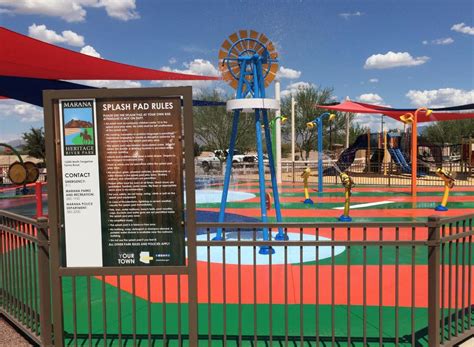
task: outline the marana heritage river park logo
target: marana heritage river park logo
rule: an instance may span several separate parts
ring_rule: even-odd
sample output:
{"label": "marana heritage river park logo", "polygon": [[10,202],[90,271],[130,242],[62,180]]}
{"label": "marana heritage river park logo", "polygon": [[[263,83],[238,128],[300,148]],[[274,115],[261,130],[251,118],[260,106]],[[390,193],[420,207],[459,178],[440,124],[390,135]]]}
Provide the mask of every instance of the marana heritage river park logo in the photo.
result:
{"label": "marana heritage river park logo", "polygon": [[94,104],[93,100],[75,100],[73,101],[62,101],[63,123],[64,149],[64,155],[68,156],[75,155],[95,155],[94,112]]}

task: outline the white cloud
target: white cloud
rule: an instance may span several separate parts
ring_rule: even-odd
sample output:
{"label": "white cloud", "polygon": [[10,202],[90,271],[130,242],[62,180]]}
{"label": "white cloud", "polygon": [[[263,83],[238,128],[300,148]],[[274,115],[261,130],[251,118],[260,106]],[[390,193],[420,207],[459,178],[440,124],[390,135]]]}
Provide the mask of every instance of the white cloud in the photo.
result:
{"label": "white cloud", "polygon": [[417,107],[445,107],[465,104],[474,103],[474,90],[466,90],[451,88],[440,88],[442,89],[428,90],[410,90],[406,95],[410,100],[413,105]]}
{"label": "white cloud", "polygon": [[301,82],[297,82],[289,84],[285,89],[281,91],[281,98],[293,95],[295,95],[299,90],[308,88],[313,87],[315,87],[315,85],[307,82],[299,81]]}
{"label": "white cloud", "polygon": [[[184,69],[173,69],[168,66],[163,66],[161,70],[165,71],[188,74],[199,75],[212,76],[217,77],[221,75],[218,70],[210,61],[203,59],[195,59],[190,62],[183,63]],[[188,81],[178,80],[174,81],[170,80],[171,81],[153,81],[150,83],[160,85],[165,87],[176,86],[193,86],[193,92],[195,95],[201,93],[203,90],[216,87],[216,85],[224,82],[208,81]]]}
{"label": "white cloud", "polygon": [[385,54],[375,54],[369,57],[366,61],[364,67],[366,69],[386,69],[405,66],[410,67],[425,64],[430,58],[425,56],[413,58],[408,52],[394,52],[390,51]]}
{"label": "white cloud", "polygon": [[441,38],[429,41],[427,40],[422,41],[422,44],[427,45],[429,44],[434,45],[448,45],[453,43],[455,41],[450,37],[446,37],[448,38]]}
{"label": "white cloud", "polygon": [[202,59],[194,59],[194,60],[188,63],[183,63],[183,65],[187,68],[181,72],[184,73],[200,75],[215,76],[215,77],[220,75],[218,70],[210,61]]}
{"label": "white cloud", "polygon": [[43,120],[43,112],[42,108],[26,103],[15,100],[9,99],[4,100],[0,100],[0,118],[7,119],[11,120],[11,117],[15,117],[22,122],[35,122]]}
{"label": "white cloud", "polygon": [[28,29],[28,35],[39,40],[55,44],[60,43],[66,44],[71,46],[80,47],[84,46],[84,37],[72,31],[68,30],[62,31],[61,35],[57,33],[53,30],[48,29],[45,25],[40,25],[32,24]]}
{"label": "white cloud", "polygon": [[177,59],[173,57],[171,57],[168,62],[169,62],[170,65],[172,65],[176,63],[177,61]]}
{"label": "white cloud", "polygon": [[453,25],[451,28],[451,30],[462,33],[470,35],[474,35],[474,27],[469,26],[464,23],[460,23]]}
{"label": "white cloud", "polygon": [[286,68],[282,66],[280,66],[277,76],[282,79],[286,78],[287,79],[296,79],[300,77],[301,75],[301,71],[295,70],[290,68]]}
{"label": "white cloud", "polygon": [[99,54],[92,46],[88,45],[85,45],[80,51],[80,53],[84,54],[98,58],[101,58],[100,52]]}
{"label": "white cloud", "polygon": [[[368,127],[371,131],[376,132],[380,132],[381,130],[382,115],[368,114],[356,114],[354,121],[356,123],[363,127]],[[357,98],[358,101],[371,104],[389,107],[391,106],[385,104],[383,98],[379,95],[375,93],[367,93],[359,95]],[[398,128],[398,129],[403,128],[403,125],[399,122],[387,116],[383,116],[384,126],[384,130],[386,130]]]}
{"label": "white cloud", "polygon": [[44,15],[54,17],[58,17],[68,22],[80,22],[85,20],[87,13],[86,8],[104,8],[109,16],[118,19],[126,21],[132,19],[136,19],[140,17],[136,10],[136,0],[0,0],[0,12],[7,12],[11,14]]}
{"label": "white cloud", "polygon": [[363,15],[365,14],[359,11],[355,11],[357,12],[340,13],[339,12],[339,16],[340,16],[347,20],[348,19],[351,17],[358,17]]}
{"label": "white cloud", "polygon": [[360,101],[366,103],[378,105],[382,105],[383,103],[383,98],[377,94],[375,93],[365,93],[367,94],[362,94],[356,98]]}
{"label": "white cloud", "polygon": [[[373,133],[381,131],[382,127],[382,115],[366,114],[356,114],[355,118],[354,118],[353,122],[358,124],[363,127],[368,127]],[[403,123],[392,118],[384,115],[383,120],[384,124],[383,126],[384,130],[395,129],[403,129]]]}
{"label": "white cloud", "polygon": [[373,78],[369,79],[369,82],[372,83],[378,83],[379,81],[380,80],[376,78]]}
{"label": "white cloud", "polygon": [[133,19],[137,19],[141,17],[136,10],[136,5],[135,0],[99,0],[97,7],[105,7],[106,12],[110,17],[126,21]]}

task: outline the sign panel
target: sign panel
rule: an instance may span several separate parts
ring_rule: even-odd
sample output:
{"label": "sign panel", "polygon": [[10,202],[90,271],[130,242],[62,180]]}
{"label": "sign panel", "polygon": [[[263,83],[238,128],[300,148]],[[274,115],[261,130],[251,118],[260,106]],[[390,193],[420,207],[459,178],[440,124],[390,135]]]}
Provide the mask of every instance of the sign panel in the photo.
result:
{"label": "sign panel", "polygon": [[185,265],[185,257],[182,159],[181,97],[108,97],[91,99],[59,99],[59,115],[61,148],[62,189],[66,267],[73,267]]}

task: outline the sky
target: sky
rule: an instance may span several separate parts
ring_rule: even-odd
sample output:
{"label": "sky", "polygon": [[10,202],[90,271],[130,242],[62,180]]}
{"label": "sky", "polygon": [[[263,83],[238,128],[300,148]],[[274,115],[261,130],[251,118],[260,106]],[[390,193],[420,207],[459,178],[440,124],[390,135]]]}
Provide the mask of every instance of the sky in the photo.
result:
{"label": "sky", "polygon": [[[437,107],[474,103],[474,2],[470,0],[362,0],[326,0],[246,1],[208,0],[204,1],[124,0],[0,0],[0,25],[14,31],[76,51],[123,63],[164,70],[218,76],[217,55],[222,41],[232,33],[241,29],[252,29],[266,34],[276,45],[279,55],[279,76],[283,96],[288,96],[302,86],[332,87],[336,101],[349,99],[401,108],[426,106]],[[22,133],[33,127],[43,126],[43,112],[41,108],[13,100],[0,100],[0,143],[20,138]],[[229,94],[233,91],[223,82],[117,81],[76,81],[84,84],[109,87],[149,87],[192,84],[195,92],[216,89]],[[363,115],[357,120],[375,131],[380,130],[380,117]],[[397,127],[397,122],[387,119],[386,127]],[[273,84],[268,88],[267,95],[273,96]]]}

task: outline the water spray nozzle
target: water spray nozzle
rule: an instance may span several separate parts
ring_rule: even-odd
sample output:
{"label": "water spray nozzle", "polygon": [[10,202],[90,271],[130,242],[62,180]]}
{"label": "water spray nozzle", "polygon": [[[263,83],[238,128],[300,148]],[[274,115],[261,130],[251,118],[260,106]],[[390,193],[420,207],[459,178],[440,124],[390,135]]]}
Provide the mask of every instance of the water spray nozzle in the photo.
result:
{"label": "water spray nozzle", "polygon": [[349,175],[343,172],[343,173],[340,174],[340,176],[343,186],[347,189],[351,189],[354,184],[354,182]]}
{"label": "water spray nozzle", "polygon": [[407,113],[400,116],[400,120],[406,124],[410,124],[413,123],[414,115],[411,113]]}
{"label": "water spray nozzle", "polygon": [[311,173],[311,171],[309,167],[306,167],[301,175],[302,178],[309,178],[309,177]]}
{"label": "water spray nozzle", "polygon": [[441,168],[438,168],[436,171],[436,175],[442,179],[449,188],[453,188],[454,186],[455,179],[452,176],[450,172]]}

